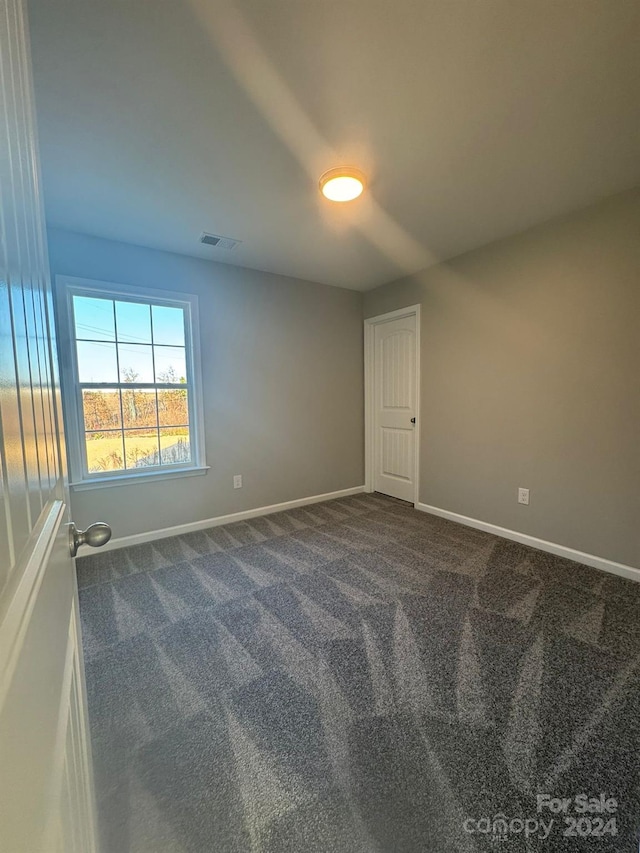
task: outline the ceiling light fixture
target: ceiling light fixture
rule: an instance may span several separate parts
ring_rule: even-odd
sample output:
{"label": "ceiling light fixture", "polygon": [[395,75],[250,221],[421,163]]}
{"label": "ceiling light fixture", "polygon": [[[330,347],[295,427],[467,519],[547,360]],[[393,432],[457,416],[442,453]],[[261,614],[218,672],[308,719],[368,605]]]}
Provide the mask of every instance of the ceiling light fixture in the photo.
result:
{"label": "ceiling light fixture", "polygon": [[351,201],[360,196],[363,191],[365,184],[365,177],[359,170],[349,167],[337,167],[326,172],[320,177],[319,184],[320,190],[325,197],[332,201],[341,202]]}

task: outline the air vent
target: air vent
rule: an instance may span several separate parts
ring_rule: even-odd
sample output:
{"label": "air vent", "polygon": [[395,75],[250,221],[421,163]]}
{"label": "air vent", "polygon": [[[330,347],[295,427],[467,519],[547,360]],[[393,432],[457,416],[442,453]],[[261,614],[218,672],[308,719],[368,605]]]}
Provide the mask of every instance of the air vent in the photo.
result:
{"label": "air vent", "polygon": [[235,248],[242,241],[231,238],[211,234],[203,232],[200,239],[201,243],[215,247],[220,249],[231,250]]}

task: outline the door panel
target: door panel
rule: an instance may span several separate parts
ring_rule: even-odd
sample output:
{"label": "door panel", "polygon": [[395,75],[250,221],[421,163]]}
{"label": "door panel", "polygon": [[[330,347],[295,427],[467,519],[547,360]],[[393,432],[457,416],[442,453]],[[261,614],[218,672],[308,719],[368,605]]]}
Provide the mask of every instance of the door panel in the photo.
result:
{"label": "door panel", "polygon": [[414,328],[407,328],[406,320],[399,320],[376,327],[381,353],[382,381],[382,405],[385,410],[399,412],[413,409],[414,403]]}
{"label": "door panel", "polygon": [[79,642],[77,609],[73,608],[71,613],[65,670],[65,686],[58,725],[56,749],[62,760],[62,774],[53,799],[59,806],[54,810],[47,834],[51,841],[50,849],[74,853],[95,850],[93,816],[93,790],[90,777],[86,771],[86,757],[89,751],[88,735],[84,702],[84,674]]}
{"label": "door panel", "polygon": [[[45,509],[30,541],[28,564],[16,566],[15,578],[21,577],[21,584],[9,584],[10,605],[0,625],[3,670],[0,691],[0,759],[2,770],[0,785],[0,810],[4,849],[9,853],[40,851],[73,851],[72,840],[77,831],[90,838],[93,833],[93,803],[71,803],[74,810],[66,821],[70,835],[61,835],[63,805],[73,790],[90,785],[87,742],[83,723],[72,728],[72,715],[79,716],[78,702],[84,703],[75,606],[75,578],[68,570],[69,550],[65,503],[53,500]],[[65,765],[72,759],[72,774],[65,773]],[[91,851],[96,848],[88,842],[82,849]]]}
{"label": "door panel", "polygon": [[381,427],[382,445],[382,475],[395,477],[405,480],[412,480],[412,437],[408,430]]}
{"label": "door panel", "polygon": [[373,484],[374,490],[413,502],[415,499],[415,425],[411,419],[416,417],[416,318],[414,314],[404,318],[376,323],[373,327],[373,344],[374,356],[373,375],[374,463]]}
{"label": "door panel", "polygon": [[77,625],[77,595],[74,566],[69,550],[68,507],[59,388],[43,212],[41,203],[27,27],[23,0],[2,0],[0,7],[0,291],[0,845],[4,853],[48,853],[95,850],[92,788],[81,656]]}

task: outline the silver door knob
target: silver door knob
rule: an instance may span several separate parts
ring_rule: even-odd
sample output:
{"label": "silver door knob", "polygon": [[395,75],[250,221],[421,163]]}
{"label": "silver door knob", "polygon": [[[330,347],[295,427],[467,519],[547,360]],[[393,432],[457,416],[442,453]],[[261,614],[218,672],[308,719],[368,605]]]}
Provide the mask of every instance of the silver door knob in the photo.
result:
{"label": "silver door knob", "polygon": [[85,545],[93,547],[99,547],[104,545],[110,540],[112,533],[110,526],[103,522],[96,522],[92,524],[84,531],[78,530],[73,521],[69,526],[69,544],[71,556],[75,557],[80,546]]}

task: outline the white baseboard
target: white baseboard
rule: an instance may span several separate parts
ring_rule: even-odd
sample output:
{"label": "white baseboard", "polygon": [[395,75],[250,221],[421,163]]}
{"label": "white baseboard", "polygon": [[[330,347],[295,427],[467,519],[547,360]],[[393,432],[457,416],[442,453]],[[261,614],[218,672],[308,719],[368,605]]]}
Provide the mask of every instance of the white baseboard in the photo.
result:
{"label": "white baseboard", "polygon": [[635,581],[640,583],[640,568],[633,567],[580,551],[526,534],[436,507],[421,503],[416,503],[415,508],[421,511],[434,515],[508,539],[580,563]]}
{"label": "white baseboard", "polygon": [[[346,497],[362,493],[365,489],[364,485],[346,489],[242,511],[138,534],[113,539],[101,548],[103,552],[162,539],[257,517],[271,514],[333,499]],[[89,552],[84,552],[79,556],[87,556]]]}

